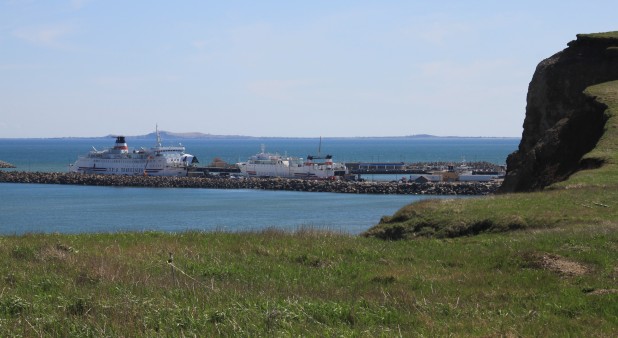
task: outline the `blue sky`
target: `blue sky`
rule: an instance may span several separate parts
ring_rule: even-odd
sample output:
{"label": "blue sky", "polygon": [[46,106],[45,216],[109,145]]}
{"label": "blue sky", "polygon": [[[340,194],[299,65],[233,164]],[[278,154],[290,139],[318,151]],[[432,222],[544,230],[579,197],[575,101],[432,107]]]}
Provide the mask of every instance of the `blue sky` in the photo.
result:
{"label": "blue sky", "polygon": [[0,138],[20,137],[101,136],[111,134],[139,135],[153,131],[157,122],[161,130],[233,135],[299,137],[372,136],[399,136],[417,134],[469,136],[521,136],[528,84],[538,62],[565,48],[576,34],[618,30],[618,2],[612,1],[348,1],[126,1],[81,0],[65,1],[0,0]]}

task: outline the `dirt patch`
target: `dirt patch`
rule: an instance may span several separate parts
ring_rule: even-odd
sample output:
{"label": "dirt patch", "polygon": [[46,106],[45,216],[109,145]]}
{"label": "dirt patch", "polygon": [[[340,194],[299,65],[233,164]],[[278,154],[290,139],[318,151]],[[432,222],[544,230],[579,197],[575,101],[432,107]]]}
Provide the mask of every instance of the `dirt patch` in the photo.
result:
{"label": "dirt patch", "polygon": [[56,245],[44,247],[40,252],[39,256],[43,261],[50,260],[59,260],[63,261],[70,257],[72,253],[77,253],[77,250],[69,246],[64,245],[58,242]]}
{"label": "dirt patch", "polygon": [[527,257],[534,267],[549,270],[560,274],[564,276],[579,276],[588,273],[591,269],[580,263],[570,260],[555,254],[541,253],[539,254],[533,254]]}
{"label": "dirt patch", "polygon": [[594,290],[586,294],[591,295],[605,295],[618,293],[618,289],[596,289],[598,290]]}

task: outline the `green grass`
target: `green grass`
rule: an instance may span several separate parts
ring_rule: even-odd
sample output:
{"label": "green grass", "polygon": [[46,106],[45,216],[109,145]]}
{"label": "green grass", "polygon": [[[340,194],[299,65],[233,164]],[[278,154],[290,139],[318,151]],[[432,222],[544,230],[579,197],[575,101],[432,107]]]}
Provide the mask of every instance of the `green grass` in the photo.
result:
{"label": "green grass", "polygon": [[[368,336],[445,336],[451,334],[489,336],[611,336],[618,326],[618,294],[602,291],[616,288],[618,247],[618,233],[613,225],[598,227],[571,228],[544,232],[521,231],[508,235],[490,234],[446,240],[425,238],[413,241],[390,241],[311,231],[288,233],[272,230],[256,233],[192,233],[170,234],[152,233],[77,235],[31,235],[0,238],[0,336]],[[584,265],[587,272],[577,276],[544,268],[539,259],[547,253]],[[169,252],[173,252],[176,271],[167,263]]]}
{"label": "green grass", "polygon": [[454,237],[472,235],[484,232],[499,232],[513,230],[550,228],[577,225],[583,223],[602,223],[615,224],[618,219],[618,190],[609,188],[604,194],[599,194],[599,188],[578,188],[521,194],[515,194],[469,199],[427,200],[404,207],[390,217],[384,217],[380,224],[365,232],[364,236],[373,236],[385,239],[398,239],[422,236],[443,237]]}
{"label": "green grass", "polygon": [[594,149],[583,157],[586,159],[598,159],[604,162],[603,166],[595,170],[589,170],[581,171],[575,174],[566,181],[554,185],[552,188],[564,188],[582,186],[587,186],[605,188],[615,187],[618,183],[618,81],[612,81],[587,88],[585,94],[608,106],[606,113],[608,119],[605,126],[603,135]]}
{"label": "green grass", "polygon": [[618,224],[618,80],[587,88],[585,93],[608,107],[605,112],[607,119],[604,133],[593,150],[583,158],[602,163],[599,168],[579,171],[563,182],[557,183],[540,192],[508,194],[476,199],[433,201],[425,201],[406,206],[390,217],[384,217],[380,223],[363,234],[387,239],[411,238],[420,236],[453,237],[477,234],[483,232],[497,232],[526,229],[544,229],[560,227],[577,226],[581,224]]}
{"label": "green grass", "polygon": [[586,34],[577,34],[577,37],[581,37],[599,39],[618,39],[618,31],[613,31],[611,32],[594,33]]}

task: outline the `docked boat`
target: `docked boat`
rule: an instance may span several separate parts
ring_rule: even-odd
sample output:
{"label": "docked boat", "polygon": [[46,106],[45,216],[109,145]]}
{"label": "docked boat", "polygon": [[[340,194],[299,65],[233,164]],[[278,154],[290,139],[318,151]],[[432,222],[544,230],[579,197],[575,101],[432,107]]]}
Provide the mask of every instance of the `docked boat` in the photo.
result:
{"label": "docked boat", "polygon": [[240,170],[241,175],[248,177],[274,177],[291,178],[314,179],[331,179],[344,176],[348,174],[348,170],[344,164],[333,162],[331,155],[322,156],[309,156],[305,159],[295,157],[283,156],[276,153],[269,153],[265,152],[265,148],[263,144],[260,153],[252,156],[245,162],[236,163]]}
{"label": "docked boat", "polygon": [[118,175],[141,175],[164,176],[187,176],[189,169],[193,167],[198,161],[196,157],[190,154],[185,153],[185,147],[181,145],[177,146],[162,146],[160,136],[157,128],[156,134],[157,142],[155,146],[147,149],[142,148],[130,150],[127,144],[124,136],[117,136],[113,147],[105,150],[98,150],[94,148],[88,154],[78,157],[77,161],[69,166],[69,171],[80,173]]}

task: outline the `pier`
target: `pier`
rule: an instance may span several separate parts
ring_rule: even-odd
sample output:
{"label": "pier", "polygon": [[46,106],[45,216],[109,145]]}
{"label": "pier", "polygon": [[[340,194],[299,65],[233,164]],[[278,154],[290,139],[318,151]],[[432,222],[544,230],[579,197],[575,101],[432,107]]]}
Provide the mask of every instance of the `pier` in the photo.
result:
{"label": "pier", "polygon": [[89,174],[0,171],[0,183],[59,184],[75,185],[172,188],[241,189],[251,189],[289,191],[318,192],[361,194],[399,194],[422,195],[485,195],[494,193],[501,184],[494,182],[456,182],[422,183],[410,182],[406,183],[396,182],[364,182],[337,180],[311,180],[272,178],[268,179],[258,178],[248,178],[234,179],[214,176],[194,177],[179,177],[128,175],[105,175]]}
{"label": "pier", "polygon": [[[360,177],[364,175],[431,175],[436,172],[453,172],[463,167],[461,166],[454,166],[452,162],[420,163],[392,162],[348,162],[344,165],[348,168],[350,174]],[[235,165],[224,163],[221,165],[212,165],[201,167],[195,167],[189,171],[189,176],[199,177],[200,176],[226,176],[240,174],[240,169]],[[504,167],[486,162],[470,162],[465,168],[471,171],[476,175],[496,175],[500,172],[504,172]]]}
{"label": "pier", "polygon": [[345,163],[346,166],[351,174],[361,175],[364,174],[428,174],[428,172],[420,169],[410,168],[409,165],[403,162],[374,162],[368,163],[355,162],[351,163]]}
{"label": "pier", "polygon": [[198,167],[192,168],[189,172],[189,176],[205,176],[213,174],[221,176],[225,176],[233,174],[240,174],[240,169],[236,166],[219,167],[215,166],[208,166],[206,167]]}

